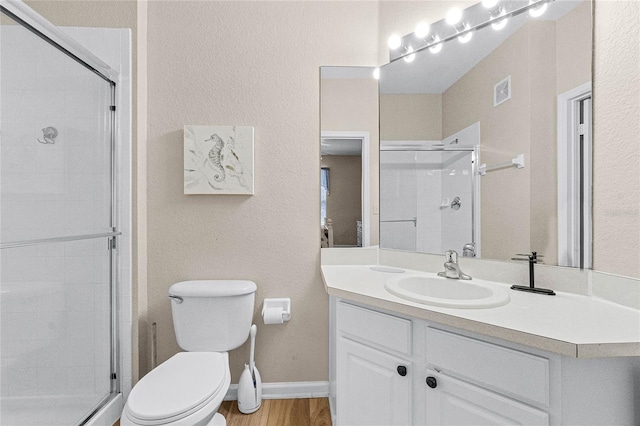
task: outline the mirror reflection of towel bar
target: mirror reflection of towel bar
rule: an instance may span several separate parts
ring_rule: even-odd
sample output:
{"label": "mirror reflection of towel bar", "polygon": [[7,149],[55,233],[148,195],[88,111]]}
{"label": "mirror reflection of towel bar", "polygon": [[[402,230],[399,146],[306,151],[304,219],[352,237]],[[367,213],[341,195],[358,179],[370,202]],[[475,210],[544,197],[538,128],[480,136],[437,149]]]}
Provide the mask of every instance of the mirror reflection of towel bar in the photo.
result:
{"label": "mirror reflection of towel bar", "polygon": [[484,176],[487,171],[491,171],[515,166],[516,168],[520,169],[525,167],[524,162],[524,154],[520,154],[515,157],[510,161],[498,164],[492,166],[488,166],[485,164],[481,164],[478,168],[478,175]]}

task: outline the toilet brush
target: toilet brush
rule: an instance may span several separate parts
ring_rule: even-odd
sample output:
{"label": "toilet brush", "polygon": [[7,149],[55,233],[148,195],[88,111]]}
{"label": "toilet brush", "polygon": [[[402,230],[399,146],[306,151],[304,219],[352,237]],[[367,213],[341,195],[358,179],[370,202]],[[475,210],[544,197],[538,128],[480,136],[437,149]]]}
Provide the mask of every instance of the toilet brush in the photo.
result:
{"label": "toilet brush", "polygon": [[250,414],[258,410],[261,406],[262,394],[262,384],[260,375],[255,365],[254,355],[255,353],[255,338],[257,331],[257,327],[255,324],[251,326],[251,336],[250,357],[249,364],[245,364],[243,372],[241,375],[238,386],[238,408],[241,413]]}

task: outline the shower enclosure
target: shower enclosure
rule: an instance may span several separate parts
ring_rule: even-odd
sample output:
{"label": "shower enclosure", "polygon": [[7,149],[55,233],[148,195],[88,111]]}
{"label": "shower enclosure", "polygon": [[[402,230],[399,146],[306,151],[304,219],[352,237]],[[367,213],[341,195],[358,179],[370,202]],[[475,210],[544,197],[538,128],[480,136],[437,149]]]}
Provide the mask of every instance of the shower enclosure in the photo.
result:
{"label": "shower enclosure", "polygon": [[423,149],[390,145],[380,147],[380,244],[382,248],[434,253],[442,253],[452,248],[462,255],[465,245],[478,249],[477,245],[474,218],[477,213],[475,187],[476,183],[475,170],[476,149],[469,147],[446,148],[439,142],[425,142]]}
{"label": "shower enclosure", "polygon": [[62,34],[35,14],[22,15],[27,8],[19,3],[3,2],[0,47],[1,108],[0,113],[0,273],[1,368],[0,423],[10,425],[81,425],[119,393],[118,302],[118,258],[116,247],[119,242],[116,145],[116,73]]}

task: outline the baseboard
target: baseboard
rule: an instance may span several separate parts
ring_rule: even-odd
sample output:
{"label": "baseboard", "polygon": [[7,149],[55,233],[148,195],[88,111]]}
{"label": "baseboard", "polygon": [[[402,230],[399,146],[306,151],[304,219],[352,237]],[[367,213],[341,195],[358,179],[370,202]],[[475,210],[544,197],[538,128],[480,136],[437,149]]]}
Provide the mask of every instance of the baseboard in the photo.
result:
{"label": "baseboard", "polygon": [[[263,383],[262,399],[287,399],[310,398],[320,398],[329,396],[329,382],[325,381],[319,381],[315,382],[285,382]],[[224,400],[237,400],[238,388],[238,384],[231,384]]]}

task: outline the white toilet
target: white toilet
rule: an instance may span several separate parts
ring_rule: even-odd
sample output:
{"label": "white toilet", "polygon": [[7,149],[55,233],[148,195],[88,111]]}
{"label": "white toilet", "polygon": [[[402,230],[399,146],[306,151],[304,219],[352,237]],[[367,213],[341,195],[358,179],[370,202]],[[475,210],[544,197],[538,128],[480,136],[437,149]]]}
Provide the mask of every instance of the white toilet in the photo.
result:
{"label": "white toilet", "polygon": [[227,351],[237,348],[247,340],[252,322],[256,285],[253,281],[233,280],[200,280],[179,282],[170,287],[168,295],[171,299],[173,322],[178,344],[185,352],[178,353],[143,377],[132,389],[123,411],[120,422],[121,426],[130,425],[210,426],[226,425],[226,419],[217,412],[230,386],[230,375]]}

